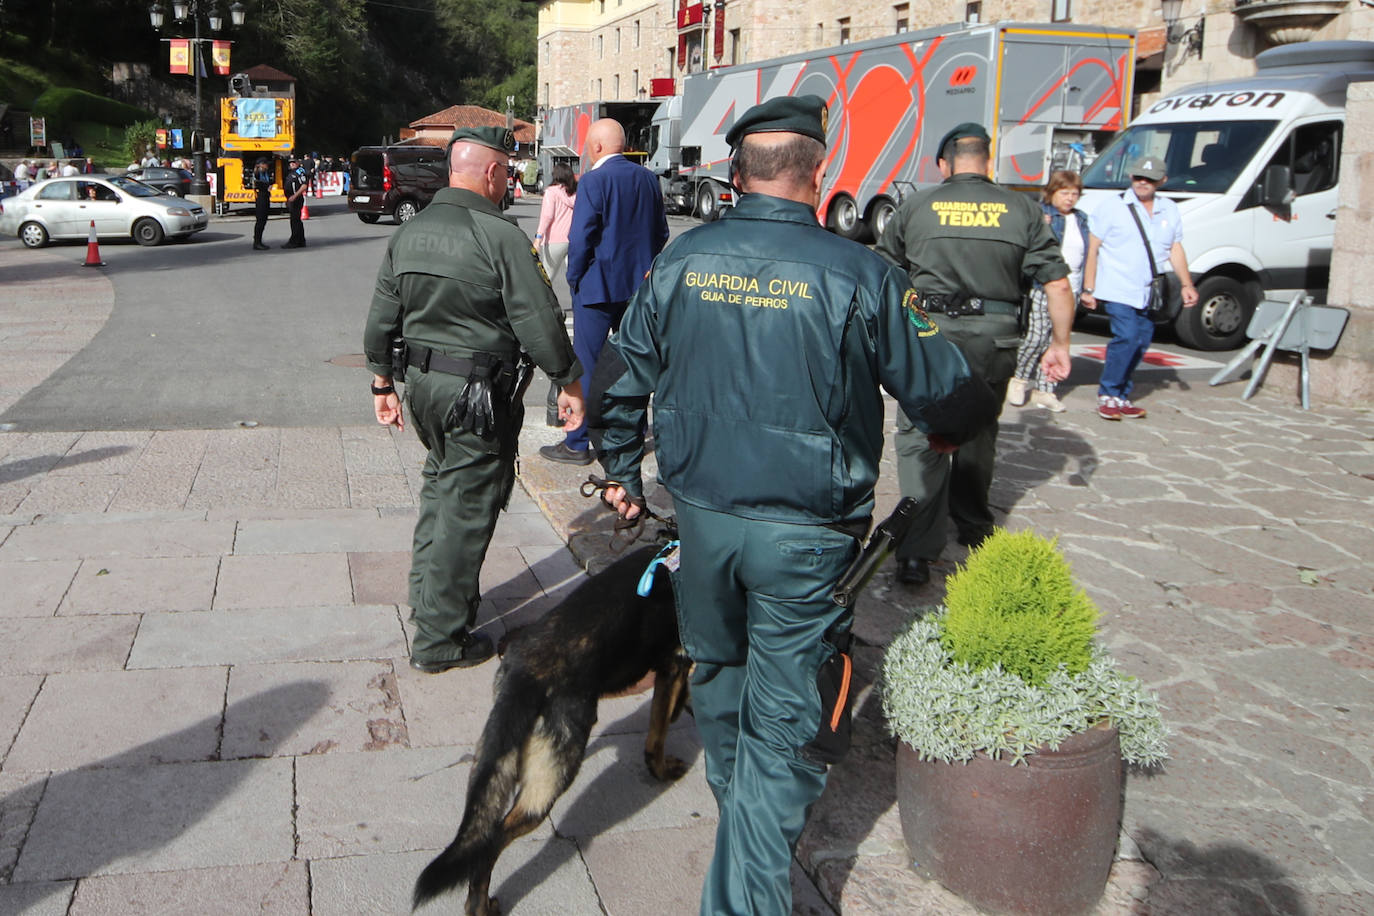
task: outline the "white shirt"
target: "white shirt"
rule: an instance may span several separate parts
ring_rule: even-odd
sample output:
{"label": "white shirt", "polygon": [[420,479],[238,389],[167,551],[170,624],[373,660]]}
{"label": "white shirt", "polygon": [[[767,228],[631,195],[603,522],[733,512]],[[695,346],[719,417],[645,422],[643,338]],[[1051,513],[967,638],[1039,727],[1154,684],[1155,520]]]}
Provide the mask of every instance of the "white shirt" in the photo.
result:
{"label": "white shirt", "polygon": [[1173,243],[1182,241],[1183,236],[1179,209],[1171,199],[1155,194],[1151,212],[1146,212],[1134,191],[1128,188],[1121,196],[1111,195],[1093,211],[1090,232],[1102,241],[1098,256],[1094,296],[1100,301],[1116,302],[1138,309],[1144,309],[1153,274],[1149,255],[1131,213],[1132,207],[1139,213],[1156,267],[1161,273],[1171,270],[1169,256]]}
{"label": "white shirt", "polygon": [[604,155],[600,158],[592,165],[591,170],[594,170],[598,168],[607,161],[613,157],[623,155],[619,153],[613,153]]}
{"label": "white shirt", "polygon": [[1075,294],[1082,290],[1083,269],[1086,253],[1086,242],[1080,230],[1079,221],[1075,214],[1069,213],[1065,218],[1061,252],[1070,269],[1069,279]]}
{"label": "white shirt", "polygon": [[25,181],[29,179],[30,173],[29,166],[25,163],[22,162],[15,168],[14,173],[15,179],[19,181]]}
{"label": "white shirt", "polygon": [[68,163],[61,167],[61,177],[72,177],[79,174],[78,168]]}

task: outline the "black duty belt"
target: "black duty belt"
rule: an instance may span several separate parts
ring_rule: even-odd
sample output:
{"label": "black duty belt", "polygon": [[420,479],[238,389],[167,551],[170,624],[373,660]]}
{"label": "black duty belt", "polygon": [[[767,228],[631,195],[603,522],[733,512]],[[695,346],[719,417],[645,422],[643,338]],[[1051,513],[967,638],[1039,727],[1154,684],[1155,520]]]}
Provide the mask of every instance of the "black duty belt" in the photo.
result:
{"label": "black duty belt", "polygon": [[977,297],[927,293],[918,293],[918,304],[925,312],[932,313],[947,314],[952,317],[975,316],[989,314],[1015,316],[1019,311],[1019,304]]}
{"label": "black duty belt", "polygon": [[[475,365],[470,358],[452,357],[422,345],[409,344],[407,364],[424,372],[435,371],[467,378]],[[514,358],[501,358],[503,367],[500,374],[503,378],[513,372]]]}

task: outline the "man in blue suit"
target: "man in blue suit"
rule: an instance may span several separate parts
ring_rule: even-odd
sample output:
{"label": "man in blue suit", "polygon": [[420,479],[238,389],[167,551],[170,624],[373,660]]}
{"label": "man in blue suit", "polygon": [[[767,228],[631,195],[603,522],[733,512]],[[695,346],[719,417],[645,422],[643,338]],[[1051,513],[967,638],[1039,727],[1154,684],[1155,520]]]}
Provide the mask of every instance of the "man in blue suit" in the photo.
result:
{"label": "man in blue suit", "polygon": [[[618,328],[626,306],[669,237],[659,180],[647,169],[623,156],[625,137],[623,127],[612,118],[593,122],[586,137],[586,150],[594,165],[579,179],[569,238],[567,280],[572,293],[574,325],[573,347],[589,377],[610,332]],[[589,465],[595,458],[584,427],[566,434],[564,442],[541,448],[539,453],[549,460],[578,465]]]}

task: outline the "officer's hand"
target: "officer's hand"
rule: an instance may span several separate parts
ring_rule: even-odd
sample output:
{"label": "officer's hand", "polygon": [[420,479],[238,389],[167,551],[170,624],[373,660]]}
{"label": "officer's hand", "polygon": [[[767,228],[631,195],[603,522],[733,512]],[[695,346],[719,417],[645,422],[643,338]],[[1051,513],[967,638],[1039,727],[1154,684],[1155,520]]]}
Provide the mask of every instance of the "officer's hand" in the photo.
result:
{"label": "officer's hand", "polygon": [[616,510],[618,515],[629,520],[637,518],[641,513],[641,506],[632,501],[623,487],[612,485],[604,491],[603,500],[609,505]]}
{"label": "officer's hand", "polygon": [[574,381],[562,389],[557,398],[559,418],[565,421],[560,428],[566,432],[580,428],[585,423],[585,406],[580,379]]}
{"label": "officer's hand", "polygon": [[1044,353],[1041,362],[1041,371],[1045,378],[1052,382],[1059,382],[1068,377],[1071,369],[1071,357],[1067,346],[1051,344]]}
{"label": "officer's hand", "polygon": [[1085,292],[1080,295],[1080,302],[1087,310],[1096,310],[1097,306],[1097,301],[1094,295]]}
{"label": "officer's hand", "polygon": [[395,425],[399,431],[404,429],[404,422],[403,413],[398,395],[394,393],[374,396],[374,410],[378,423],[382,425]]}
{"label": "officer's hand", "polygon": [[937,434],[930,434],[927,436],[929,447],[934,451],[940,454],[951,454],[957,451],[959,447]]}

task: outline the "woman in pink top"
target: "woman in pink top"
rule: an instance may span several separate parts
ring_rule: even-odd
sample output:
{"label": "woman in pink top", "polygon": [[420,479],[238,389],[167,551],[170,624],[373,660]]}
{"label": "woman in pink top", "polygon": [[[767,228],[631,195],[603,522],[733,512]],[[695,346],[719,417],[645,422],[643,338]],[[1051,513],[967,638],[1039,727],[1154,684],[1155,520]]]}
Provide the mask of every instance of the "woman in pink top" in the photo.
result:
{"label": "woman in pink top", "polygon": [[572,169],[564,164],[553,165],[551,183],[545,188],[535,240],[545,269],[551,277],[557,269],[561,267],[567,256],[577,181]]}

